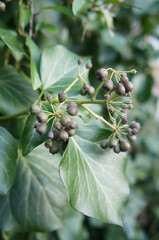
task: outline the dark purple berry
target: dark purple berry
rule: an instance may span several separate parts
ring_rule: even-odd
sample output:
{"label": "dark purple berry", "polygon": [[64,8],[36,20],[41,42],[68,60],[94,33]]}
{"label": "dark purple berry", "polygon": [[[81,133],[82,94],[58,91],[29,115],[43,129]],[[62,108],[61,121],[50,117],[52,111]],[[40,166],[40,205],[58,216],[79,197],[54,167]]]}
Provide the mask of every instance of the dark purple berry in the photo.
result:
{"label": "dark purple berry", "polygon": [[133,83],[128,80],[124,82],[124,85],[127,93],[130,92],[132,92],[133,88],[134,88]]}
{"label": "dark purple berry", "polygon": [[83,97],[84,96],[87,94],[87,91],[83,88],[81,88],[80,93]]}
{"label": "dark purple berry", "polygon": [[110,79],[106,81],[103,86],[104,90],[109,91],[111,91],[113,89],[114,85],[113,81]]}
{"label": "dark purple berry", "polygon": [[118,140],[116,139],[111,139],[109,142],[109,147],[111,148],[115,148],[113,147],[117,146]]}
{"label": "dark purple berry", "polygon": [[48,94],[46,97],[46,98],[51,105],[53,98],[51,94]]}
{"label": "dark purple berry", "polygon": [[51,139],[49,137],[47,140],[46,138],[45,145],[46,148],[51,148],[53,143]]}
{"label": "dark purple berry", "polygon": [[62,115],[61,119],[61,123],[63,127],[64,126],[67,130],[70,126],[72,121],[71,120],[68,116],[64,115]]}
{"label": "dark purple berry", "polygon": [[119,144],[117,144],[113,149],[116,154],[117,152],[117,154],[121,152],[121,150]]}
{"label": "dark purple berry", "polygon": [[92,62],[91,64],[90,62],[86,64],[86,68],[89,69],[91,69],[93,65],[92,66]]}
{"label": "dark purple berry", "polygon": [[125,94],[125,87],[120,83],[118,83],[115,90],[117,94],[118,94],[122,96]]}
{"label": "dark purple berry", "polygon": [[58,153],[59,149],[57,143],[58,142],[53,142],[53,143],[50,149],[49,148],[50,153],[54,154],[53,155],[57,153]]}
{"label": "dark purple berry", "polygon": [[137,135],[139,131],[140,130],[136,128],[132,128],[132,133],[133,135]]}
{"label": "dark purple berry", "polygon": [[64,102],[67,98],[67,94],[64,92],[59,92],[58,94],[58,98],[60,103]]}
{"label": "dark purple berry", "polygon": [[48,114],[44,112],[42,112],[38,114],[37,117],[37,121],[40,123],[46,123],[48,119]]}
{"label": "dark purple berry", "polygon": [[38,105],[32,105],[30,108],[30,110],[31,114],[35,115],[39,114],[42,110],[41,109]]}
{"label": "dark purple berry", "polygon": [[137,128],[139,131],[141,127],[140,125],[141,124],[135,121],[133,121],[132,123],[131,121],[130,128],[134,129],[132,128]]}
{"label": "dark purple berry", "polygon": [[59,131],[56,129],[53,130],[54,139],[57,140],[59,137]]}
{"label": "dark purple berry", "polygon": [[102,69],[97,70],[96,74],[96,78],[101,81],[104,81],[102,80],[106,79],[107,75],[108,75],[108,71],[104,68],[100,68]]}
{"label": "dark purple berry", "polygon": [[65,143],[69,137],[68,133],[64,130],[62,128],[59,133],[59,135],[60,139],[64,141]]}
{"label": "dark purple berry", "polygon": [[44,135],[46,133],[47,129],[47,125],[45,123],[41,123],[36,127],[36,131],[41,135]]}
{"label": "dark purple berry", "polygon": [[72,116],[76,116],[78,112],[77,108],[77,104],[74,102],[70,102],[67,106],[67,113]]}
{"label": "dark purple berry", "polygon": [[100,143],[100,147],[103,149],[106,149],[108,147],[109,141],[110,140],[106,139],[104,140]]}
{"label": "dark purple berry", "polygon": [[48,137],[49,139],[53,139],[54,137],[54,135],[52,131],[49,131],[48,133]]}
{"label": "dark purple berry", "polygon": [[81,65],[82,64],[82,60],[80,59],[78,59],[78,65]]}
{"label": "dark purple berry", "polygon": [[62,129],[60,128],[62,127],[60,122],[55,122],[54,124],[54,128],[56,128],[58,130]]}

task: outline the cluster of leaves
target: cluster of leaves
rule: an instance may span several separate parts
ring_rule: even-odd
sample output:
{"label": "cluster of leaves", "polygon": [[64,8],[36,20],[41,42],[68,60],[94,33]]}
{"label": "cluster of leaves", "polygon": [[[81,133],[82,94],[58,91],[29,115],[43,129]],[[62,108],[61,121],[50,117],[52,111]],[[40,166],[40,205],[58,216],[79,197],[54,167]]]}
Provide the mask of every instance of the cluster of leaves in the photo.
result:
{"label": "cluster of leaves", "polygon": [[[127,7],[129,3],[119,3],[119,1],[106,1],[106,6],[102,7],[105,1],[94,1],[74,1],[72,7],[70,1],[63,1],[62,5],[55,1],[53,6],[50,6],[50,1],[35,1],[33,35],[38,45],[26,34],[30,31],[31,15],[30,3],[14,1],[7,3],[5,13],[0,13],[0,39],[1,66],[0,73],[0,111],[1,115],[0,142],[1,155],[0,186],[0,226],[2,239],[66,239],[97,239],[100,235],[101,239],[148,239],[158,237],[159,210],[157,197],[158,191],[158,144],[157,122],[154,112],[156,112],[156,99],[151,94],[152,80],[150,60],[156,56],[156,45],[149,38],[156,40],[157,34],[157,20],[158,6],[157,1],[145,1],[144,9],[140,0],[133,1],[133,5],[137,6],[141,9]],[[59,153],[52,157],[41,144],[47,138],[47,134],[39,136],[34,127],[36,117],[32,115],[27,116],[30,105],[36,101],[41,91],[46,98],[49,92],[55,98],[57,93],[66,89],[76,77],[78,70],[77,62],[79,57],[60,45],[46,48],[50,43],[59,43],[59,42],[79,53],[93,55],[93,68],[90,73],[91,85],[98,86],[94,78],[94,72],[100,65],[116,66],[120,65],[120,69],[130,69],[135,68],[141,73],[133,79],[135,96],[133,100],[136,107],[131,117],[142,123],[142,129],[136,148],[134,144],[128,163],[127,173],[132,189],[123,219],[125,232],[114,226],[106,226],[93,219],[85,217],[77,212],[69,209],[69,200],[72,207],[87,215],[95,217],[105,222],[121,224],[120,214],[122,202],[128,193],[128,187],[124,174],[126,162],[124,154],[115,155],[112,151],[101,151],[98,144],[113,133],[110,128],[106,129],[104,124],[95,120],[80,108],[76,120],[78,124],[75,137],[71,138],[62,159]],[[79,90],[81,86],[79,81],[72,89],[74,91],[67,93],[70,100],[74,95],[79,100]],[[81,72],[85,71],[84,77],[89,85],[88,78],[88,72],[85,68],[86,63],[90,62],[89,58],[82,58]],[[50,233],[28,233],[33,230],[49,232],[61,228],[60,230]],[[61,177],[69,193],[69,198],[58,174],[59,164]],[[95,105],[92,109],[101,115],[103,111]],[[11,230],[18,231],[26,231],[26,233],[4,233]],[[43,105],[43,110],[50,111],[47,107]],[[115,30],[112,26],[113,14]],[[83,36],[83,45],[79,40]],[[38,46],[45,50],[41,52]],[[99,12],[100,7],[104,13]],[[80,26],[81,21],[85,27]],[[73,14],[70,8],[73,7]],[[52,14],[52,10],[57,11]],[[72,230],[72,225],[76,227]],[[76,15],[76,21],[73,15]]]}

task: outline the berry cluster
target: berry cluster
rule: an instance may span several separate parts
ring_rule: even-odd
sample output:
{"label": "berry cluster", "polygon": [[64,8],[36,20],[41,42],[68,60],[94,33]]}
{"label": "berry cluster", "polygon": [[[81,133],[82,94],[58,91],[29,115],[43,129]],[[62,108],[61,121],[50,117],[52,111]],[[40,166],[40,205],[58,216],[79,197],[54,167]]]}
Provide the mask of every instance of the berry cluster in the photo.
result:
{"label": "berry cluster", "polygon": [[[35,104],[31,106],[30,110],[32,114],[37,116],[37,121],[34,126],[37,132],[41,135],[48,133],[45,143],[46,148],[53,154],[65,149],[69,137],[75,136],[75,130],[78,126],[77,122],[73,119],[70,118],[78,114],[78,104],[82,107],[97,119],[101,120],[113,130],[108,139],[103,140],[100,144],[101,148],[104,149],[112,148],[116,153],[129,151],[132,143],[134,143],[136,139],[136,135],[140,129],[140,124],[134,121],[129,126],[128,123],[127,111],[134,108],[131,99],[131,94],[134,87],[132,83],[128,78],[126,72],[116,71],[111,68],[106,69],[104,68],[99,69],[96,73],[96,78],[101,82],[96,90],[90,85],[86,81],[80,72],[80,67],[82,63],[81,59],[78,60],[79,70],[77,76],[73,82],[65,90],[58,93],[58,97],[53,99],[52,95],[48,94],[46,97],[46,101],[41,101],[40,106]],[[78,99],[72,100],[68,99],[67,93],[79,79],[83,87],[79,91],[82,96],[89,95],[90,99]],[[87,103],[92,104],[103,104],[106,108],[106,112],[108,121],[103,117],[99,116],[86,106]],[[105,90],[103,100],[97,100],[96,97],[101,88]],[[92,69],[92,64],[87,62],[86,69]],[[48,123],[52,120],[51,128],[48,132]],[[131,73],[136,73],[135,69],[128,72]],[[45,107],[45,111],[42,103],[50,107]]]}

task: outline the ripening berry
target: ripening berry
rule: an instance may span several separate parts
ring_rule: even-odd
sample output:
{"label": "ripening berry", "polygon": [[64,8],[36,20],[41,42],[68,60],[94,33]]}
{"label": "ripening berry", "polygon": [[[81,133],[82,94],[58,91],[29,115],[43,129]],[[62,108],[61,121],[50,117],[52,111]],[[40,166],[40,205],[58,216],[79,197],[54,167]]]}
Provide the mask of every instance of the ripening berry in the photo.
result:
{"label": "ripening berry", "polygon": [[58,98],[60,103],[64,102],[67,98],[67,94],[64,92],[59,92],[58,94]]}
{"label": "ripening berry", "polygon": [[59,137],[59,131],[56,129],[53,130],[54,138],[56,141]]}
{"label": "ripening berry", "polygon": [[68,144],[68,141],[64,142],[62,142],[62,148],[64,152]]}
{"label": "ripening berry", "polygon": [[77,108],[77,104],[74,102],[70,102],[67,106],[67,113],[72,116],[76,116],[78,112]]}
{"label": "ripening berry", "polygon": [[110,108],[108,109],[111,114],[115,113],[114,112],[114,108],[111,106],[112,107],[108,107]]}
{"label": "ripening berry", "polygon": [[39,122],[36,122],[34,125],[35,130],[39,124]]}
{"label": "ripening berry", "polygon": [[93,95],[95,91],[94,87],[90,86],[89,85],[88,93],[89,95]]}
{"label": "ripening berry", "polygon": [[36,131],[41,135],[44,135],[46,133],[47,129],[47,125],[45,123],[41,123],[36,127]]}
{"label": "ripening berry", "polygon": [[83,88],[86,92],[88,91],[89,87],[90,86],[86,83],[84,83]]}
{"label": "ripening berry", "polygon": [[71,123],[70,128],[74,129],[78,127],[78,123],[74,120],[72,120]]}
{"label": "ripening berry", "polygon": [[127,117],[123,117],[122,120],[122,124],[127,124],[128,122],[128,121]]}
{"label": "ripening berry", "polygon": [[58,153],[59,149],[57,143],[58,142],[53,142],[53,143],[50,149],[49,148],[50,153],[54,154],[53,155],[57,153]]}
{"label": "ripening berry", "polygon": [[110,79],[106,81],[103,86],[104,90],[109,91],[111,91],[113,89],[114,85],[113,81]]}
{"label": "ripening berry", "polygon": [[122,152],[124,152],[129,151],[131,147],[129,143],[125,140],[121,140],[123,141],[120,141],[120,148]]}
{"label": "ripening berry", "polygon": [[128,80],[127,79],[124,83],[125,88],[127,93],[129,92],[133,92],[132,91],[134,87],[133,83]]}
{"label": "ripening berry", "polygon": [[51,105],[53,98],[51,94],[47,94],[46,98]]}
{"label": "ripening berry", "polygon": [[139,125],[141,124],[135,121],[133,121],[132,123],[131,121],[130,127],[131,129],[136,128],[139,130],[140,130],[141,126]]}
{"label": "ripening berry", "polygon": [[109,147],[111,148],[115,148],[113,147],[117,146],[118,140],[114,138],[115,139],[111,139],[109,142]]}
{"label": "ripening berry", "polygon": [[49,139],[53,139],[54,137],[54,135],[52,131],[49,131],[48,133],[48,137]]}
{"label": "ripening berry", "polygon": [[116,154],[117,152],[117,154],[121,152],[121,150],[119,144],[117,144],[113,149]]}
{"label": "ripening berry", "polygon": [[121,96],[125,94],[125,87],[120,83],[118,83],[115,90],[117,94],[121,95]]}
{"label": "ripening berry", "polygon": [[68,132],[64,131],[66,130],[61,129],[59,133],[59,135],[60,139],[64,141],[65,143],[69,137]]}
{"label": "ripening berry", "polygon": [[64,115],[62,115],[61,118],[61,122],[62,126],[64,126],[67,130],[70,126],[72,121],[71,120],[68,116]]}
{"label": "ripening berry", "polygon": [[83,97],[84,96],[87,94],[87,91],[83,88],[81,88],[80,93]]}
{"label": "ripening berry", "polygon": [[129,80],[126,73],[123,72],[121,75],[121,78],[120,79],[122,83],[123,83],[128,80]]}
{"label": "ripening berry", "polygon": [[46,138],[45,145],[46,148],[51,148],[53,143],[51,139],[49,137],[47,140]]}
{"label": "ripening berry", "polygon": [[70,137],[75,135],[75,129],[68,129],[67,132],[69,136]]}
{"label": "ripening berry", "polygon": [[106,79],[107,75],[108,75],[108,71],[104,68],[100,68],[102,69],[97,70],[96,74],[96,78],[101,81],[104,81],[102,80]]}
{"label": "ripening berry", "polygon": [[91,62],[90,62],[86,64],[86,68],[89,69],[91,69],[93,65],[92,64]]}
{"label": "ripening berry", "polygon": [[0,1],[0,10],[4,12],[5,12],[6,6],[6,4]]}
{"label": "ripening berry", "polygon": [[48,119],[48,114],[44,112],[42,112],[38,114],[37,117],[37,121],[40,123],[46,123]]}
{"label": "ripening berry", "polygon": [[82,60],[80,59],[78,59],[77,63],[78,61],[78,65],[81,65],[82,64]]}
{"label": "ripening berry", "polygon": [[56,128],[58,130],[62,129],[60,128],[62,127],[60,122],[55,122],[54,124],[54,128]]}
{"label": "ripening berry", "polygon": [[109,141],[110,140],[106,139],[104,140],[100,143],[100,147],[103,149],[106,149],[108,147]]}
{"label": "ripening berry", "polygon": [[128,140],[132,143],[134,143],[136,140],[136,136],[134,135],[127,135]]}
{"label": "ripening berry", "polygon": [[140,130],[136,128],[132,128],[132,133],[133,135],[137,135],[139,131]]}
{"label": "ripening berry", "polygon": [[106,101],[107,102],[111,101],[110,100],[110,95],[109,94],[105,94],[104,97],[104,98]]}
{"label": "ripening berry", "polygon": [[32,105],[30,108],[30,110],[31,114],[35,115],[39,114],[42,110],[41,109],[38,105]]}

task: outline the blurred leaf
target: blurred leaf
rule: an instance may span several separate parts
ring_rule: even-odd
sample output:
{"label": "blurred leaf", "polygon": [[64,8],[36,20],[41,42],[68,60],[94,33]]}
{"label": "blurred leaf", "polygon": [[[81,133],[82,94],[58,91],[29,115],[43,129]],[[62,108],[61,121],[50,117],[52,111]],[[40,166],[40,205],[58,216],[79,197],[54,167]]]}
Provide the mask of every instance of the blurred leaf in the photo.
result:
{"label": "blurred leaf", "polygon": [[31,10],[27,4],[26,6],[23,2],[21,5],[20,3],[20,11],[19,24],[22,30],[24,30],[27,25],[29,22],[31,15]]}
{"label": "blurred leaf", "polygon": [[[78,66],[77,62],[79,58],[79,56],[71,52],[62,46],[61,45],[57,45],[52,47],[46,48],[42,54],[41,65],[41,76],[44,87],[44,89],[47,89],[53,93],[64,90],[67,86],[68,87],[77,76],[78,72]],[[89,60],[89,57],[81,58],[83,63],[81,66],[81,72],[85,72],[84,76],[86,80],[88,76],[88,71],[85,67],[85,65]],[[79,84],[74,85],[77,90],[81,84],[79,80]]]}
{"label": "blurred leaf", "polygon": [[42,9],[43,10],[54,10],[64,14],[70,17],[73,17],[72,11],[70,10],[71,9],[61,5],[55,5],[53,6],[47,6]]}
{"label": "blurred leaf", "polygon": [[40,64],[41,56],[41,52],[39,48],[33,41],[33,40],[28,37],[26,41],[26,45],[27,45],[30,51],[31,57],[30,56],[31,60],[30,59],[31,63],[31,80],[33,88],[33,90],[34,90],[38,89],[41,85],[42,83],[40,77]]}
{"label": "blurred leaf", "polygon": [[17,60],[21,60],[22,56],[23,56],[24,52],[22,45],[22,43],[18,40],[18,36],[16,32],[12,30],[9,30],[0,28],[0,37],[2,40],[14,54],[16,57],[17,55]]}
{"label": "blurred leaf", "polygon": [[105,223],[113,223],[122,226],[121,215],[121,208],[127,196],[129,191],[127,182],[124,175],[125,167],[126,163],[125,154],[116,155],[106,151],[102,151],[98,145],[77,137],[70,139],[67,147],[63,156],[60,166],[60,174],[65,186],[69,192],[70,198],[70,205],[77,210],[89,216],[94,217]]}
{"label": "blurred leaf", "polygon": [[4,114],[4,115],[17,113],[22,111],[29,107],[35,100],[37,97],[37,93],[32,91],[31,85],[22,78],[16,71],[12,66],[5,66],[0,69],[0,113]]}
{"label": "blurred leaf", "polygon": [[11,187],[14,181],[15,175],[16,166],[17,152],[17,146],[15,141],[13,137],[8,132],[5,128],[0,127],[0,195],[4,194],[8,193],[7,192]]}
{"label": "blurred leaf", "polygon": [[76,16],[81,10],[85,10],[85,11],[89,9],[91,6],[92,8],[93,2],[92,1],[80,0],[81,1],[77,0],[73,0],[72,8],[74,16],[75,15]]}
{"label": "blurred leaf", "polygon": [[[7,204],[7,197],[0,199],[0,229],[5,230],[13,230],[13,226],[19,231],[52,231],[61,227],[64,215],[65,216],[68,205],[67,198],[67,194],[65,190],[62,185],[59,175],[58,170],[60,155],[53,156],[48,152],[44,146],[39,146],[26,157],[23,157],[20,153],[19,155],[16,176],[15,182],[13,186],[11,191],[8,196],[9,200]],[[11,221],[11,219],[17,222],[16,226],[13,225],[16,223]],[[3,219],[7,220],[7,217],[9,221],[4,221]]]}
{"label": "blurred leaf", "polygon": [[38,31],[44,29],[48,30],[49,31],[55,33],[58,31],[56,26],[52,24],[50,24],[43,22],[38,22],[36,26],[36,31]]}

